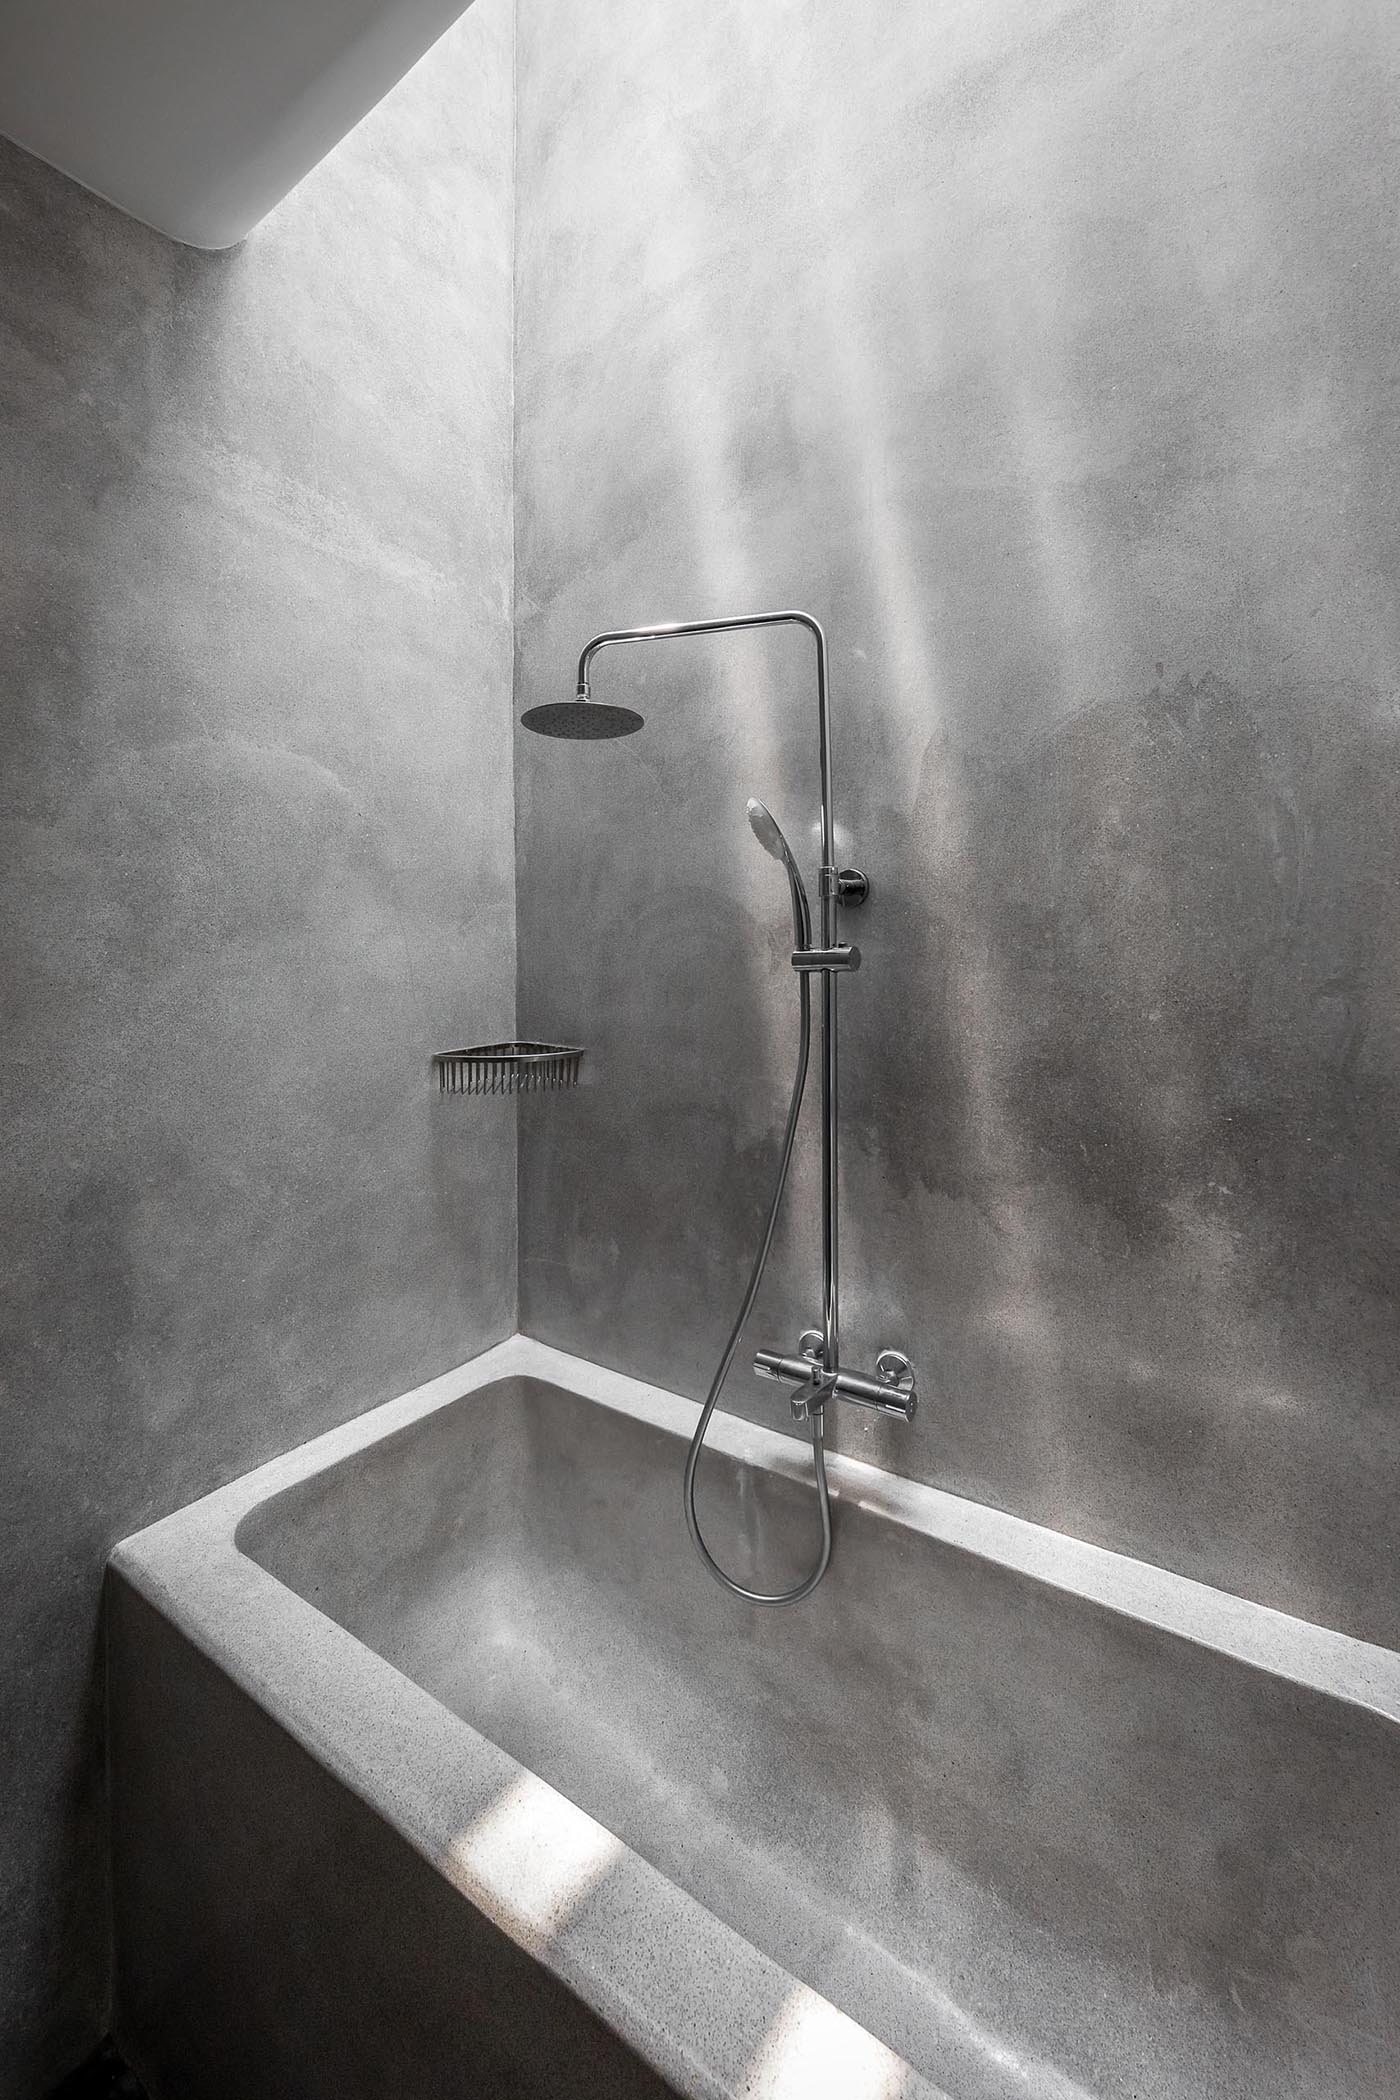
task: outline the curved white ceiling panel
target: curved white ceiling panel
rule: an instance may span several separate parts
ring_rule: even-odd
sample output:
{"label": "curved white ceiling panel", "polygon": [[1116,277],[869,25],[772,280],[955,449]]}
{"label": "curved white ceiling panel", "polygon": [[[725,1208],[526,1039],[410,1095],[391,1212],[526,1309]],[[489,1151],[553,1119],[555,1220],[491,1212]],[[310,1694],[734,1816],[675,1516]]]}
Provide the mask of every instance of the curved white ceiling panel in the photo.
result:
{"label": "curved white ceiling panel", "polygon": [[119,0],[0,0],[0,132],[136,217],[183,243],[220,249],[239,241],[464,12],[468,0]]}

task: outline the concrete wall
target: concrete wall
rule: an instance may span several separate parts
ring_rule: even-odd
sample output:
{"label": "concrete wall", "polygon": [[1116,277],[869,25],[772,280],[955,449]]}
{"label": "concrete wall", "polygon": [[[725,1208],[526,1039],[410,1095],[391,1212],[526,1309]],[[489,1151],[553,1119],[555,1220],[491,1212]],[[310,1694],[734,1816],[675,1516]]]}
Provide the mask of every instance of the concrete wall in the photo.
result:
{"label": "concrete wall", "polygon": [[[738,0],[535,0],[520,19],[517,332],[517,704],[569,693],[579,643],[604,625],[798,602],[830,626],[839,809],[875,897],[857,925],[867,967],[843,989],[847,1352],[905,1344],[922,1372],[924,1410],[910,1432],[842,1415],[838,1443],[888,1465],[1363,1636],[1400,1641],[1393,1545],[1400,1462],[1400,666],[1397,384],[1400,380],[1400,20],[1381,0],[1320,7],[1311,0],[989,0],[987,5],[741,5]],[[741,1291],[787,1085],[793,1010],[782,879],[744,829],[745,795],[764,796],[811,862],[815,751],[808,652],[791,638],[618,652],[600,660],[595,690],[649,713],[643,736],[593,747],[522,740],[517,756],[521,1025],[589,1046],[589,1087],[522,1116],[521,1324],[535,1336],[699,1394]],[[807,1132],[793,1217],[750,1340],[788,1344],[816,1310],[815,1147]],[[742,1371],[727,1404],[777,1422],[783,1403]]]}
{"label": "concrete wall", "polygon": [[0,1419],[0,2093],[32,2100],[100,2031],[106,1978],[94,1646],[100,1567],[112,1540],[250,1465],[470,1354],[515,1324],[514,1133],[508,1106],[439,1104],[428,1090],[431,1049],[513,1023],[510,626],[511,16],[504,0],[484,0],[244,248],[216,258],[181,252],[12,148],[0,148],[0,735],[0,916],[6,1184]]}

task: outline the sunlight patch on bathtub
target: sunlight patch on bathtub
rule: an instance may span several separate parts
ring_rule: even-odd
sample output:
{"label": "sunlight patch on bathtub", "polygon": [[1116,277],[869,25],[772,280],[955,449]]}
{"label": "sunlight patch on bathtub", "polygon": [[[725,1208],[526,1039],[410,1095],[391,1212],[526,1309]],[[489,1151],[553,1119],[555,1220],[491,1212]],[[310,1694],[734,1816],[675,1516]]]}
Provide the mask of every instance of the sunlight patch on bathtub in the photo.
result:
{"label": "sunlight patch on bathtub", "polygon": [[450,1843],[447,1865],[452,1879],[463,1892],[527,1946],[539,1946],[555,1939],[624,1849],[622,1842],[536,1776],[523,1771],[480,1816]]}
{"label": "sunlight patch on bathtub", "polygon": [[823,1998],[804,1986],[797,1986],[784,2003],[749,2066],[743,2092],[754,2100],[897,2100],[909,2087],[909,2067],[883,2044]]}

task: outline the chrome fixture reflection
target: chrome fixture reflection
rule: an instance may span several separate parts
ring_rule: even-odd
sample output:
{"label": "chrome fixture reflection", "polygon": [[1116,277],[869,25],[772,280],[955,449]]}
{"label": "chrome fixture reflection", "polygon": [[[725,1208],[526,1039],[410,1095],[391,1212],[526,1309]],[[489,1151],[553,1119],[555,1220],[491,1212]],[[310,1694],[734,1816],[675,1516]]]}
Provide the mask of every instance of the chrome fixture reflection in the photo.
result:
{"label": "chrome fixture reflection", "polygon": [[[831,1521],[824,1455],[824,1405],[833,1397],[911,1421],[917,1406],[916,1383],[907,1358],[895,1351],[882,1352],[872,1377],[842,1370],[839,1352],[838,1089],[837,981],[860,966],[859,949],[840,940],[839,909],[864,905],[870,891],[866,877],[857,870],[836,867],[831,749],[831,717],[825,635],[819,623],[804,611],[788,610],[700,621],[663,623],[600,633],[588,642],[579,657],[575,699],[533,706],[521,717],[525,727],[549,737],[591,741],[630,735],[644,725],[640,713],[592,699],[589,671],[598,652],[613,646],[784,625],[800,626],[812,636],[815,652],[821,818],[818,881],[820,941],[814,946],[808,895],[795,858],[776,820],[762,803],[750,799],[747,816],[756,838],[788,874],[793,918],[792,965],[798,981],[799,1023],[796,1066],[772,1196],[746,1291],[699,1417],[684,1468],[684,1507],[690,1535],[710,1571],[732,1593],[754,1604],[791,1604],[810,1594],[825,1572],[831,1553]],[[736,1581],[716,1562],[703,1539],[695,1513],[695,1480],[704,1437],[762,1281],[788,1176],[810,1058],[812,977],[820,976],[822,989],[822,1296],[820,1325],[803,1332],[794,1355],[760,1349],[754,1360],[755,1373],[790,1386],[793,1418],[810,1426],[821,1526],[820,1552],[812,1571],[792,1588],[777,1592],[757,1591]]]}

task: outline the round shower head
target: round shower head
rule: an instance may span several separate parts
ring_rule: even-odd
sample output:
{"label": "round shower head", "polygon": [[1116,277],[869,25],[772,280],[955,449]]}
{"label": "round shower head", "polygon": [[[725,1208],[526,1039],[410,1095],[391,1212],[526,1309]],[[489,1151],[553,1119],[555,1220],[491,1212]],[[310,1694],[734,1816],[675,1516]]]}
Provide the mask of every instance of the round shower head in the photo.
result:
{"label": "round shower head", "polygon": [[522,725],[536,733],[555,738],[574,740],[601,740],[631,735],[642,728],[644,719],[640,714],[626,707],[592,701],[581,696],[573,700],[544,703],[527,710],[521,717]]}
{"label": "round shower head", "polygon": [[787,869],[795,869],[794,858],[783,834],[775,819],[765,805],[755,798],[749,798],[747,805],[748,820],[756,838],[768,853]]}

